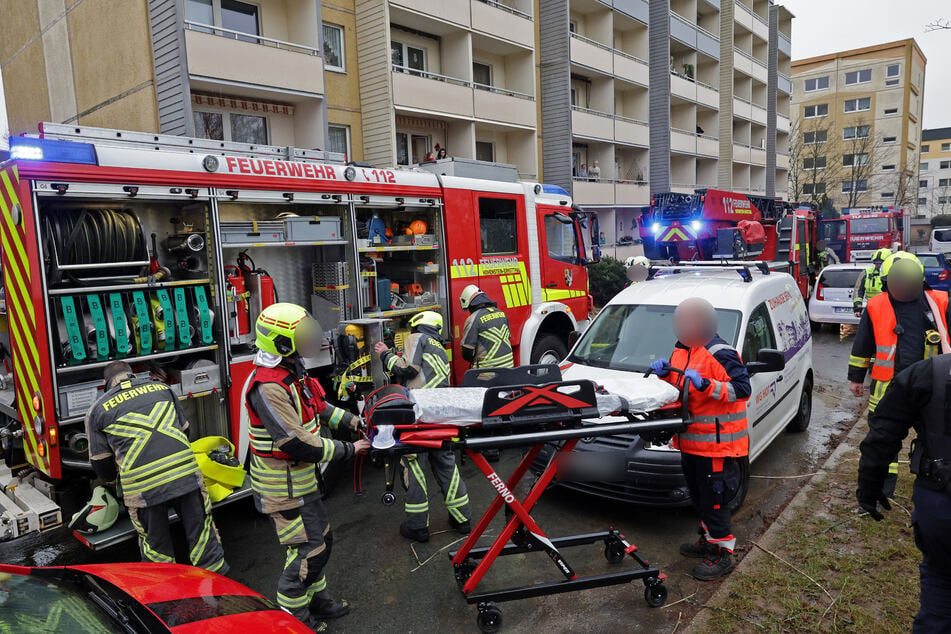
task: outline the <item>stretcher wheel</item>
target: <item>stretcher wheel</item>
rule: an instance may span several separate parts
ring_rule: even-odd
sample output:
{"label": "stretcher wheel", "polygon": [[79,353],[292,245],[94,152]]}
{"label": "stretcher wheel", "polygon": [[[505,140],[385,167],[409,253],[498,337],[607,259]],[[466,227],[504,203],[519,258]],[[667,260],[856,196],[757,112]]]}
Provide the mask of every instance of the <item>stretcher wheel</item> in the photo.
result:
{"label": "stretcher wheel", "polygon": [[604,551],[604,556],[608,562],[614,564],[621,563],[627,554],[623,543],[615,541],[606,543]]}
{"label": "stretcher wheel", "polygon": [[396,495],[391,491],[387,491],[382,494],[381,501],[384,505],[389,506],[393,505],[396,501]]}
{"label": "stretcher wheel", "polygon": [[644,595],[646,601],[650,607],[661,607],[666,601],[668,594],[666,586],[660,582],[646,585]]}
{"label": "stretcher wheel", "polygon": [[492,634],[498,632],[501,628],[503,619],[501,609],[493,603],[490,603],[479,606],[479,612],[477,616],[477,624],[481,632],[488,634]]}

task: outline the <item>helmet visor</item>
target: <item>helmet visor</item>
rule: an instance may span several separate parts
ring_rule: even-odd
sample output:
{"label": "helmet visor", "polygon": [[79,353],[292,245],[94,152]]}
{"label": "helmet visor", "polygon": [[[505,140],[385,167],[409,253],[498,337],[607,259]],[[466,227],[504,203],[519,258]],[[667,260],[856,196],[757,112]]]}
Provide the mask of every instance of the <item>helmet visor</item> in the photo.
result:
{"label": "helmet visor", "polygon": [[318,355],[321,348],[322,330],[318,322],[310,316],[303,319],[297,327],[294,332],[295,347],[298,354],[302,357],[314,357]]}

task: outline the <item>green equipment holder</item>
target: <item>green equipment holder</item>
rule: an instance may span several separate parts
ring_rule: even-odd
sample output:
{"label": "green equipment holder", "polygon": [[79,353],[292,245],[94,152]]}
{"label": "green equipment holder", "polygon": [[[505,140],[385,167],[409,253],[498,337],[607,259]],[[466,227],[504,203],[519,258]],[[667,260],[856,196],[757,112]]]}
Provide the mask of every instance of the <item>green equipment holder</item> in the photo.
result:
{"label": "green equipment holder", "polygon": [[86,358],[86,348],[85,341],[79,321],[79,316],[76,310],[73,296],[65,296],[61,298],[61,305],[66,329],[67,339],[70,349],[71,359],[67,360],[68,363],[75,364],[82,363]]}

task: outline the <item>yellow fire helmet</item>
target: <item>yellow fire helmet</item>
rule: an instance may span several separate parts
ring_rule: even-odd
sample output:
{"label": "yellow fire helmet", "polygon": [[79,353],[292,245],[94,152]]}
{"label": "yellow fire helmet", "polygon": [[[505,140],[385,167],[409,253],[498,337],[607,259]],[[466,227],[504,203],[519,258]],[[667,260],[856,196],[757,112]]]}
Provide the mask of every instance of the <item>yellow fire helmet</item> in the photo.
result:
{"label": "yellow fire helmet", "polygon": [[873,263],[883,262],[889,257],[893,254],[892,250],[888,248],[880,248],[873,253],[872,260]]}
{"label": "yellow fire helmet", "polygon": [[[882,276],[886,279],[897,261],[908,261],[914,263],[920,273],[922,280],[924,277],[924,268],[917,256],[911,253],[904,251],[897,251],[886,258],[882,266],[881,271]],[[904,272],[913,270],[911,266],[904,265],[899,267]]]}
{"label": "yellow fire helmet", "polygon": [[191,448],[204,478],[206,489],[212,502],[217,502],[225,498],[232,493],[234,489],[239,488],[243,485],[246,473],[240,463],[234,456],[234,445],[224,437],[216,436],[206,436],[191,443]]}
{"label": "yellow fire helmet", "polygon": [[412,328],[416,328],[422,326],[429,326],[435,328],[441,335],[443,323],[443,319],[442,315],[434,311],[423,311],[412,317],[409,321],[409,326]]}
{"label": "yellow fire helmet", "polygon": [[482,290],[477,286],[471,283],[464,288],[460,296],[460,302],[462,310],[467,310],[469,307],[473,299],[478,295],[482,293]]}
{"label": "yellow fire helmet", "polygon": [[268,353],[286,357],[297,353],[304,357],[316,356],[320,350],[320,341],[322,337],[322,330],[319,323],[307,313],[305,309],[295,304],[287,303],[276,303],[263,309],[256,322],[256,346],[261,350]]}

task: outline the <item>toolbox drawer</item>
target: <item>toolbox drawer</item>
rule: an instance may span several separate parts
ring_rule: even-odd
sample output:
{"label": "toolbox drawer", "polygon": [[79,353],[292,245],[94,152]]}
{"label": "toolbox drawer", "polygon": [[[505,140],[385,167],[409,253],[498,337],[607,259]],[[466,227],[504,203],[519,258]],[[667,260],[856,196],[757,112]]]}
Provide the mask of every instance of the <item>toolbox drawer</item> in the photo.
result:
{"label": "toolbox drawer", "polygon": [[264,221],[258,222],[250,221],[236,222],[228,221],[220,223],[221,242],[223,245],[234,244],[259,243],[280,243],[285,242],[285,222],[279,221]]}
{"label": "toolbox drawer", "polygon": [[333,241],[341,239],[341,219],[336,216],[304,216],[300,217],[288,217],[284,219],[287,242],[302,242]]}
{"label": "toolbox drawer", "polygon": [[173,392],[180,396],[207,392],[221,388],[219,365],[212,363],[185,369],[171,371],[176,382],[170,386]]}

